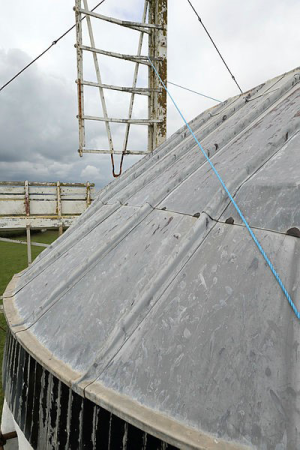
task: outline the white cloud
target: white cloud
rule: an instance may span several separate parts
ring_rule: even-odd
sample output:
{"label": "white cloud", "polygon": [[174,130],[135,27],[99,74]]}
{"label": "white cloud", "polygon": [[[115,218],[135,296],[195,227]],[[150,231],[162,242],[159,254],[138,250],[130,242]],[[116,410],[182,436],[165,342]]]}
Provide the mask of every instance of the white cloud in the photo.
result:
{"label": "white cloud", "polygon": [[82,170],[80,175],[82,179],[86,179],[86,181],[97,181],[101,179],[101,176],[100,169],[92,165],[88,165]]}

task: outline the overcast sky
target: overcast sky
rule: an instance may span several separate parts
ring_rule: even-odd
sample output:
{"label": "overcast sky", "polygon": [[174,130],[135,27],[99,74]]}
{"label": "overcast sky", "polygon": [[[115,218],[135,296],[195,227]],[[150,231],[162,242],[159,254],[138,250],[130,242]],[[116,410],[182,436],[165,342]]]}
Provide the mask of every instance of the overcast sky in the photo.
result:
{"label": "overcast sky", "polygon": [[[10,180],[94,182],[99,188],[112,180],[109,156],[84,155],[81,159],[78,155],[78,134],[77,113],[75,32],[73,31],[23,74],[0,93],[0,180]],[[300,0],[208,0],[193,0],[194,5],[244,91],[300,65],[299,51],[300,45],[299,20],[300,16]],[[168,80],[188,87],[221,100],[239,93],[211,43],[208,39],[186,0],[169,0],[168,27]],[[0,86],[4,83],[74,23],[73,0],[32,0],[28,2],[15,0],[10,2],[2,2],[0,20]],[[94,27],[97,47],[118,52],[136,53],[138,33],[96,20]],[[99,60],[104,83],[111,84],[131,85],[134,64],[100,56]],[[144,0],[107,0],[98,9],[98,13],[140,22]],[[188,120],[216,103],[170,85],[169,88]],[[108,91],[107,101],[109,117],[126,117],[129,99],[127,95]],[[88,124],[86,131],[88,147],[108,148],[104,127],[101,123]],[[130,136],[129,149],[146,149],[146,130],[142,127],[133,127]],[[98,93],[90,87],[86,95],[86,114],[102,116]],[[170,103],[168,109],[168,136],[182,126],[182,121]],[[125,127],[115,125],[112,130],[116,149],[122,148]],[[133,116],[145,119],[147,113],[145,99],[139,97]],[[89,54],[85,61],[85,79],[96,80]],[[139,86],[145,86],[147,73],[143,68],[140,73]],[[125,157],[125,168],[135,162],[137,157]],[[90,9],[96,4],[98,0],[89,0]]]}

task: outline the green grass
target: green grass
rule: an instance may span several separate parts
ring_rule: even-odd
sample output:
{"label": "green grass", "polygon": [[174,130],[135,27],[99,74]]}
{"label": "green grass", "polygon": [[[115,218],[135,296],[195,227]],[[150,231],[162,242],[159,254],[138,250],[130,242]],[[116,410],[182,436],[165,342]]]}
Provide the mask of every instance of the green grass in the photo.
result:
{"label": "green grass", "polygon": [[[0,241],[0,295],[3,295],[7,285],[15,274],[21,271],[27,267],[27,246],[22,244],[3,242]],[[32,241],[49,244],[53,242],[58,236],[58,232],[56,231],[50,230],[43,233],[32,233]],[[1,364],[0,369],[1,383],[2,385],[2,363],[5,340],[5,335],[6,323],[4,314],[0,313],[0,358]],[[32,256],[32,261],[45,249],[42,247],[31,246]],[[2,387],[1,385],[0,394],[0,414],[1,416],[3,401],[3,396]],[[15,239],[20,240],[27,240],[25,235],[14,236]]]}

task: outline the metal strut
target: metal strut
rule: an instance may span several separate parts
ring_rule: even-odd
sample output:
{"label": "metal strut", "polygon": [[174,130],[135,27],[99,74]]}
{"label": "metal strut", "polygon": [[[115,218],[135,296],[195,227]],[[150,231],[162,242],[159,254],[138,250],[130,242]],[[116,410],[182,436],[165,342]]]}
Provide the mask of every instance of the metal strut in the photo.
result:
{"label": "metal strut", "polygon": [[[122,172],[124,156],[128,154],[139,155],[150,153],[166,139],[166,121],[167,105],[165,92],[153,77],[148,57],[150,55],[157,65],[162,78],[166,83],[167,67],[167,57],[166,53],[167,47],[167,0],[145,0],[143,14],[141,22],[133,22],[121,20],[95,13],[89,10],[88,0],[75,0],[76,31],[77,69],[78,111],[79,137],[79,147],[78,152],[81,157],[85,153],[111,154],[112,173],[114,177],[120,176]],[[130,55],[112,52],[96,48],[91,21],[91,17],[134,30],[139,32],[137,55]],[[132,86],[115,86],[102,83],[98,54],[111,57],[130,61],[135,63]],[[112,90],[131,93],[127,118],[112,118],[108,116],[104,90]],[[85,120],[101,121],[105,123],[109,149],[89,149],[85,147]],[[98,88],[103,113],[103,117],[92,116],[84,114],[84,85]],[[131,125],[142,125],[148,127],[148,150],[128,150],[128,142]],[[132,118],[135,95],[144,95],[148,97],[148,118],[144,119],[138,118]],[[83,77],[83,52],[91,52],[93,56],[94,66],[96,74],[97,82],[86,81]],[[112,123],[125,123],[126,127],[122,150],[115,151],[110,125]],[[140,64],[148,66],[148,87],[137,87],[137,83]],[[89,46],[82,44],[82,14],[85,14],[90,44]],[[148,37],[148,47],[149,55],[145,56],[141,54],[145,33]],[[121,154],[119,169],[116,173],[114,155]]]}
{"label": "metal strut", "polygon": [[7,441],[18,437],[17,432],[15,431],[10,432],[2,434],[1,429],[0,431],[0,450],[4,450],[4,446],[6,445]]}

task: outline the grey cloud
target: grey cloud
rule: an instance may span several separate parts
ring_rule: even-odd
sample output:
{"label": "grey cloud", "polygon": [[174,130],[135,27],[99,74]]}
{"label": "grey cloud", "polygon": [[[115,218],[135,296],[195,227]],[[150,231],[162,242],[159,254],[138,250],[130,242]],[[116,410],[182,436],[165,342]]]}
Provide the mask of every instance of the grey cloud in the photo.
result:
{"label": "grey cloud", "polygon": [[[87,155],[80,159],[76,151],[78,144],[77,114],[76,73],[75,33],[71,33],[49,53],[0,93],[0,179],[25,179],[75,181],[88,181],[83,178],[95,174],[99,186],[112,180],[109,156],[99,156]],[[249,2],[212,0],[205,2],[194,0],[194,4],[217,43],[226,60],[242,87],[246,90],[294,67],[299,63],[297,55],[300,42],[298,19],[300,12],[300,1],[256,0]],[[187,1],[169,0],[168,48],[168,79],[222,100],[239,93],[237,89],[189,6]],[[54,8],[51,0],[44,0],[42,7],[39,0],[32,0],[31,11],[22,0],[5,4],[0,19],[1,45],[7,49],[13,45],[26,51],[16,50],[0,51],[0,84],[5,82],[62,32],[74,19],[72,8],[73,0],[62,2],[58,10]],[[137,47],[137,34],[101,23],[95,34],[97,45],[107,50],[135,52]],[[132,64],[100,58],[103,81],[112,84],[128,84],[132,82]],[[214,103],[170,85],[170,90],[188,121]],[[126,19],[140,20],[143,0],[129,0],[125,2],[110,0],[101,5],[101,13]],[[104,126],[95,124],[87,129],[87,140],[91,146],[107,147],[107,139]],[[114,93],[107,93],[109,116],[120,116],[128,112],[126,100],[119,101]],[[169,101],[168,120],[168,131],[169,135],[182,126],[182,121],[173,105]],[[132,130],[130,136],[130,147],[137,150],[145,146],[142,129]],[[113,138],[116,150],[123,146],[124,127],[115,125]],[[97,116],[101,114],[98,98],[96,94],[89,104]],[[87,64],[86,79],[95,80],[93,64]],[[139,158],[125,157],[125,168]],[[141,85],[147,81],[147,69],[141,72]],[[134,113],[145,118],[144,110],[138,106]],[[90,7],[97,2],[90,0]]]}
{"label": "grey cloud", "polygon": [[[9,86],[1,92],[0,115],[0,180],[23,180],[50,181],[58,179],[65,181],[85,181],[85,174],[98,174],[95,181],[98,187],[105,185],[112,179],[109,157],[102,157],[92,156],[79,158],[76,151],[78,147],[77,102],[76,89],[63,79],[48,74],[41,71],[38,65],[34,65]],[[29,61],[30,57],[20,50],[16,49],[6,52],[0,49],[0,83],[2,84],[14,73]],[[101,136],[97,130],[92,128],[90,132],[90,141],[107,140],[104,130]],[[128,158],[125,167],[129,166],[135,158]],[[87,166],[102,170],[85,170]]]}
{"label": "grey cloud", "polygon": [[[34,161],[41,157],[52,160],[68,161],[76,148],[76,120],[75,116],[76,106],[76,97],[69,86],[62,80],[40,72],[37,65],[30,68],[1,93],[0,122],[1,141],[0,145],[1,161]],[[25,61],[29,61],[30,57],[19,50],[9,50],[6,55],[2,50],[0,55],[2,60],[0,76],[0,82],[6,80],[12,68],[22,67]]]}

